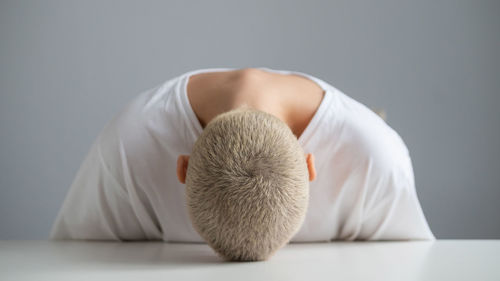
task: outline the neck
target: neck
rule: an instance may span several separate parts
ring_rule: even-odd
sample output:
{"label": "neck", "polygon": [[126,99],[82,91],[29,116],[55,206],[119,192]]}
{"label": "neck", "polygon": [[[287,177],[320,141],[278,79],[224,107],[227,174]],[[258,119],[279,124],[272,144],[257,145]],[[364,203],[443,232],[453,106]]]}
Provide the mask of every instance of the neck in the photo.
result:
{"label": "neck", "polygon": [[192,76],[187,86],[188,97],[201,125],[204,128],[208,122],[220,114],[245,105],[272,114],[287,124],[298,138],[306,128],[317,109],[323,96],[323,91],[316,83],[302,76],[294,75],[286,75],[262,71],[258,69],[241,69],[236,71],[202,73]]}

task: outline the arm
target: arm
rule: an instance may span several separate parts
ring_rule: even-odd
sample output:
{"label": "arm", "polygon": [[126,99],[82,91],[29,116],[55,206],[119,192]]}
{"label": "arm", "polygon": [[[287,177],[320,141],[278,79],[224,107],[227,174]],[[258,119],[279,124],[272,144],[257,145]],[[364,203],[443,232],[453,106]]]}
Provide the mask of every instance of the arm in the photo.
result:
{"label": "arm", "polygon": [[72,184],[61,209],[52,228],[50,239],[80,239],[103,240],[133,240],[145,238],[136,215],[128,197],[128,193],[112,174],[103,159],[100,147],[100,138],[98,138],[91,148],[80,168]]}
{"label": "arm", "polygon": [[359,238],[369,240],[436,240],[429,227],[421,207],[416,191],[415,187],[413,170],[410,157],[407,153],[403,160],[382,169],[381,177],[371,196],[367,197],[363,214],[362,225]]}

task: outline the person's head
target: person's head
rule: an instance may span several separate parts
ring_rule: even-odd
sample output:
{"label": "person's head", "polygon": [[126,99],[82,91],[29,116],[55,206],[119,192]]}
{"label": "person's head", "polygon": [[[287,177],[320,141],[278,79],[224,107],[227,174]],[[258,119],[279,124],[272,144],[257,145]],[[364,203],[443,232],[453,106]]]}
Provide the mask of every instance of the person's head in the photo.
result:
{"label": "person's head", "polygon": [[302,225],[308,205],[309,193],[309,180],[313,180],[315,176],[312,154],[305,155],[295,136],[285,123],[273,115],[250,108],[240,108],[219,115],[209,122],[194,146],[190,156],[182,155],[178,158],[177,173],[180,181],[186,184],[186,196],[188,211],[193,227],[221,258],[232,261],[255,261],[266,260],[289,241]]}

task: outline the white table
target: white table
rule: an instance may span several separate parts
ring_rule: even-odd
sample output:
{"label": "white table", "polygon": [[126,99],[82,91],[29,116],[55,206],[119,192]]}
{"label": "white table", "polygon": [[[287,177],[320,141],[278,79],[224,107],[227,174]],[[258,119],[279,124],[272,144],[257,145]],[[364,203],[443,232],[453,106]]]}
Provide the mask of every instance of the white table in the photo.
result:
{"label": "white table", "polygon": [[0,242],[0,280],[121,280],[176,280],[288,280],[350,280],[396,280],[400,281],[411,280],[462,280],[473,281],[500,280],[500,240],[440,240],[432,242],[424,241],[400,242],[345,242],[289,244],[280,250],[267,261],[257,262],[224,262],[205,244],[187,244],[152,242],[128,243],[102,242],[1,241]]}

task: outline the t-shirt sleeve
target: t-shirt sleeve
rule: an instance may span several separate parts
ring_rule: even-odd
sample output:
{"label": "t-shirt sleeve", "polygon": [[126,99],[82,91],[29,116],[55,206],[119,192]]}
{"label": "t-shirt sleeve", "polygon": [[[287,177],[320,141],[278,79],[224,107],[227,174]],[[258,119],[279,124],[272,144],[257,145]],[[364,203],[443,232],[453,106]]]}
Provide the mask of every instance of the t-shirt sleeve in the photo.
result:
{"label": "t-shirt sleeve", "polygon": [[374,168],[377,174],[371,174],[376,179],[372,186],[373,190],[366,197],[360,234],[358,239],[375,240],[434,240],[435,238],[429,227],[421,207],[416,191],[413,171],[410,156],[406,154],[396,161],[388,161],[379,168]]}
{"label": "t-shirt sleeve", "polygon": [[137,240],[144,239],[145,235],[135,214],[125,189],[119,183],[110,171],[102,156],[99,137],[94,143],[82,164],[72,184],[54,224],[50,235],[50,239],[74,239],[97,240]]}

